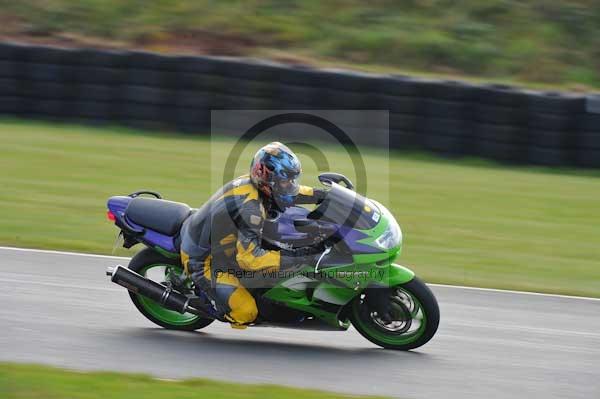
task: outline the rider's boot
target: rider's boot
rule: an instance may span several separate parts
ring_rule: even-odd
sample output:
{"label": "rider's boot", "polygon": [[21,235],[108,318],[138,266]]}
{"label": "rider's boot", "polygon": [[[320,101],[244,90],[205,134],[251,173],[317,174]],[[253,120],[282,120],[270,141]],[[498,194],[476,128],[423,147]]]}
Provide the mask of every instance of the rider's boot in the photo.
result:
{"label": "rider's boot", "polygon": [[209,280],[204,276],[204,264],[195,264],[190,261],[189,268],[191,273],[190,276],[194,285],[194,291],[197,296],[190,298],[190,306],[206,312],[219,320],[224,320],[224,310],[220,308],[219,304],[216,298],[214,288]]}

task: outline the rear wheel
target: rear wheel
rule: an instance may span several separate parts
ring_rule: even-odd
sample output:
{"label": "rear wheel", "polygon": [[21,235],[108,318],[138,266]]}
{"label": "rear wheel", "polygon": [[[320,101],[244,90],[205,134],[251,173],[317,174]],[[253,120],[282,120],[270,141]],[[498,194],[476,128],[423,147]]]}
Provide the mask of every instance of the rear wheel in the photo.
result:
{"label": "rear wheel", "polygon": [[369,294],[369,290],[362,294],[353,301],[350,311],[350,320],[359,333],[372,342],[384,348],[399,350],[409,350],[422,346],[432,338],[437,330],[439,323],[439,307],[433,294],[425,284],[416,277],[407,283],[393,287],[389,290],[390,311],[389,317],[381,317],[366,299]]}
{"label": "rear wheel", "polygon": [[[189,313],[181,314],[175,311],[168,310],[153,300],[129,291],[130,298],[138,310],[148,319],[158,325],[168,329],[192,331],[203,328],[210,324],[215,320],[205,318]],[[143,276],[159,283],[164,284],[171,280],[171,276],[180,276],[183,272],[183,267],[178,259],[173,259],[165,257],[149,248],[145,248],[133,257],[128,266],[129,269]],[[186,294],[192,294],[191,282],[187,278],[180,287],[176,287],[177,291]]]}

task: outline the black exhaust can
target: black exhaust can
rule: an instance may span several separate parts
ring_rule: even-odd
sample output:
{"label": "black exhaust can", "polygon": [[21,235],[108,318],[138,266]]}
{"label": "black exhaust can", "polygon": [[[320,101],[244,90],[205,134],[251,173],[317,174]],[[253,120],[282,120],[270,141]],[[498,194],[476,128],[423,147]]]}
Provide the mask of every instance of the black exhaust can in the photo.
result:
{"label": "black exhaust can", "polygon": [[184,295],[169,288],[161,284],[146,278],[133,271],[119,265],[113,268],[108,268],[107,275],[111,277],[111,281],[123,287],[136,294],[142,295],[159,303],[166,308],[183,314],[188,310],[189,298]]}

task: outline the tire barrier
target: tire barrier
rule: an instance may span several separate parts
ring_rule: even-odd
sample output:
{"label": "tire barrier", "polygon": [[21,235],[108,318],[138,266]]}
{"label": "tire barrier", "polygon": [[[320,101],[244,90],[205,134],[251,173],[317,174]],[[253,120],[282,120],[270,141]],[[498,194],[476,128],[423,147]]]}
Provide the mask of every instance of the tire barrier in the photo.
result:
{"label": "tire barrier", "polygon": [[578,116],[578,124],[576,129],[579,133],[575,153],[576,165],[584,167],[600,167],[600,113],[593,113],[587,112]]}
{"label": "tire barrier", "polygon": [[586,107],[585,112],[577,118],[579,122],[577,131],[580,132],[576,149],[576,164],[579,166],[600,168],[600,95],[591,95],[586,98]]}
{"label": "tire barrier", "polygon": [[528,161],[528,148],[530,144],[529,131],[527,127],[527,93],[514,87],[503,85],[483,85],[472,88],[471,106],[469,111],[473,122],[471,128],[472,135],[468,148],[469,155],[482,156],[502,161],[519,163]]}
{"label": "tire barrier", "polygon": [[600,94],[596,94],[598,95],[593,95],[587,96],[586,101],[586,112],[600,114]]}
{"label": "tire barrier", "polygon": [[422,95],[421,84],[422,80],[400,75],[388,76],[382,76],[376,81],[374,89],[371,95],[371,109],[379,109],[388,110],[390,118],[389,129],[389,140],[391,148],[406,149],[412,149],[423,148],[425,144],[426,124],[426,111]]}
{"label": "tire barrier", "polygon": [[[387,110],[389,114],[389,146],[396,149],[423,149],[447,156],[479,156],[505,162],[557,166],[600,167],[600,94],[585,96],[571,93],[528,91],[505,85],[483,85],[454,81],[423,79],[400,75],[381,75],[333,69],[316,69],[300,66],[289,66],[270,61],[208,56],[168,56],[142,51],[114,51],[90,49],[70,49],[13,43],[0,43],[0,114],[56,120],[70,120],[88,123],[118,123],[130,126],[154,129],[174,129],[192,134],[209,134],[211,127],[211,110],[227,109],[246,110],[276,109],[289,110]],[[381,146],[388,145],[385,128],[361,117],[345,119],[341,126],[358,142]],[[249,119],[243,116],[225,121],[216,129],[226,132],[248,128]],[[289,129],[289,138],[303,138],[300,130]]]}
{"label": "tire barrier", "polygon": [[583,96],[554,92],[543,92],[539,93],[528,93],[528,123],[531,145],[528,159],[531,163],[554,166],[569,164],[577,164],[579,140],[577,125],[578,115],[584,112],[586,103]]}
{"label": "tire barrier", "polygon": [[22,73],[24,62],[23,62],[26,46],[9,43],[0,43],[0,114],[4,114],[22,116],[24,108],[23,102],[25,101],[21,97],[23,77]]}
{"label": "tire barrier", "polygon": [[506,126],[491,124],[477,124],[477,130],[479,139],[477,143],[478,146],[476,150],[483,157],[506,162],[519,162],[526,158],[527,152],[526,133],[525,129],[513,126]]}
{"label": "tire barrier", "polygon": [[0,114],[20,116],[23,108],[22,104],[22,100],[20,97],[3,95],[0,98]]}
{"label": "tire barrier", "polygon": [[473,144],[474,142],[472,113],[476,92],[476,87],[462,82],[451,81],[422,80],[418,85],[418,91],[420,95],[425,117],[424,141],[424,147],[437,153],[449,156],[457,156],[474,154]]}

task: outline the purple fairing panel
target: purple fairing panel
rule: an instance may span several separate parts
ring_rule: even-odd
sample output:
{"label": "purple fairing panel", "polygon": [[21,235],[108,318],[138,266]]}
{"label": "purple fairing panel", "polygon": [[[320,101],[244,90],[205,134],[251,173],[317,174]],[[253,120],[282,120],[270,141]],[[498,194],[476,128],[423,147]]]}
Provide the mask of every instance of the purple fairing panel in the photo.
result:
{"label": "purple fairing panel", "polygon": [[174,241],[174,237],[168,236],[157,232],[136,224],[128,220],[128,223],[137,228],[144,228],[145,232],[141,239],[144,243],[150,246],[158,246],[170,252],[175,253],[179,252],[175,245]]}
{"label": "purple fairing panel", "polygon": [[[279,240],[285,242],[297,240],[303,240],[307,238],[307,233],[298,232],[295,228],[293,221],[297,219],[304,219],[308,215],[309,211],[302,207],[290,207],[280,217],[278,221],[278,232],[280,236]],[[337,234],[341,237],[349,248],[352,253],[377,253],[382,251],[371,246],[357,242],[369,236],[360,231],[346,226],[338,226],[338,230]]]}
{"label": "purple fairing panel", "polygon": [[307,238],[308,234],[300,232],[298,232],[295,228],[293,221],[299,219],[305,219],[309,212],[307,209],[300,207],[290,207],[282,214],[278,220],[277,231],[282,241],[295,240],[302,240]]}
{"label": "purple fairing panel", "polygon": [[357,242],[369,236],[360,231],[355,229],[350,228],[346,226],[340,226],[338,233],[341,236],[348,246],[351,252],[357,254],[379,253],[381,250],[369,245],[367,245]]}
{"label": "purple fairing panel", "polygon": [[132,198],[128,196],[114,196],[108,199],[107,207],[113,214],[117,215],[124,216],[128,224],[137,229],[144,229],[145,231],[144,236],[139,237],[140,241],[149,246],[158,246],[170,252],[177,253],[178,251],[174,242],[174,237],[167,236],[134,223],[126,217],[125,212]]}

